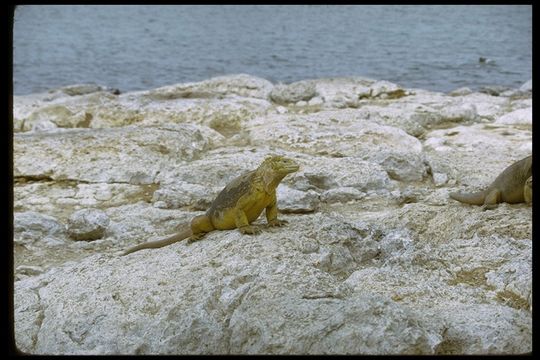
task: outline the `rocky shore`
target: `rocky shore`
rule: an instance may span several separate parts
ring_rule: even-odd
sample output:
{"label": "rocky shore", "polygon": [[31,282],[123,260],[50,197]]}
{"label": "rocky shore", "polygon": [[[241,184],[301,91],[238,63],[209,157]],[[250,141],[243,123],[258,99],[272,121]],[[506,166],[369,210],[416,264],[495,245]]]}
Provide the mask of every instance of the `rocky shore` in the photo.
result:
{"label": "rocky shore", "polygon": [[[487,88],[478,93],[462,87],[448,94],[404,88],[389,82],[356,77],[308,80],[285,85],[241,74],[129,93],[94,85],[75,85],[40,94],[14,97],[14,312],[16,344],[21,351],[37,354],[511,354],[532,352],[532,208],[524,204],[503,204],[489,211],[449,199],[449,191],[475,191],[486,187],[508,165],[532,153],[532,80],[517,89]],[[220,190],[234,177],[259,165],[268,154],[286,155],[302,165],[299,171],[286,177],[278,189],[279,217],[290,222],[286,227],[266,229],[259,235],[248,236],[236,231],[216,231],[189,246],[185,241],[159,249],[145,250],[123,257],[118,255],[128,247],[174,233],[193,217],[203,213]],[[256,223],[265,224],[264,215]]]}

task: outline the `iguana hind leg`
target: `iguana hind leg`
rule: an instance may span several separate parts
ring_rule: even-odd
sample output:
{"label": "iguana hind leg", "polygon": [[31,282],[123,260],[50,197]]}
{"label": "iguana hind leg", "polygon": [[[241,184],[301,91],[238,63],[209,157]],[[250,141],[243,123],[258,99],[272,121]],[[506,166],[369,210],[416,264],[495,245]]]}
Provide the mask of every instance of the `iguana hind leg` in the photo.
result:
{"label": "iguana hind leg", "polygon": [[491,210],[496,208],[501,201],[501,194],[500,190],[496,189],[492,189],[486,196],[484,201],[484,205],[482,206],[482,210]]}
{"label": "iguana hind leg", "polygon": [[191,244],[193,242],[201,239],[209,232],[215,229],[209,217],[205,215],[200,215],[192,219],[190,226],[191,226],[192,234],[187,241],[187,244]]}

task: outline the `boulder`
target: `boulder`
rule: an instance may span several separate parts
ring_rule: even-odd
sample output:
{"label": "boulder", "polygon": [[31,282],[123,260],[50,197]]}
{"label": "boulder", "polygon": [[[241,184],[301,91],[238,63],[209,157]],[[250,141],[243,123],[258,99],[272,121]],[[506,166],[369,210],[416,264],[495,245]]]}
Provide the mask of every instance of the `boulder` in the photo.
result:
{"label": "boulder", "polygon": [[301,81],[286,85],[280,84],[276,85],[272,90],[269,95],[271,100],[276,103],[282,105],[292,103],[297,103],[301,101],[309,101],[317,95],[316,91],[315,86],[312,82],[306,81]]}
{"label": "boulder", "polygon": [[58,239],[62,239],[65,237],[66,231],[65,225],[61,224],[57,219],[51,216],[31,211],[24,212],[16,212],[14,215],[14,244],[28,245],[49,238]]}
{"label": "boulder", "polygon": [[99,239],[103,236],[108,226],[110,221],[106,213],[98,209],[83,209],[73,213],[68,220],[67,227],[68,236],[75,240],[85,240],[89,241]]}
{"label": "boulder", "polygon": [[532,126],[532,107],[527,108],[515,110],[500,117],[494,122],[497,124],[524,125]]}
{"label": "boulder", "polygon": [[365,160],[381,165],[388,173],[391,178],[404,181],[419,181],[425,176],[425,170],[421,154],[422,146],[419,140],[407,134],[399,128],[377,124],[368,120],[356,121],[352,118],[336,118],[333,111],[329,111],[307,116],[276,115],[265,118],[254,120],[248,130],[252,143],[276,146],[290,151],[322,156],[343,157],[353,157]]}

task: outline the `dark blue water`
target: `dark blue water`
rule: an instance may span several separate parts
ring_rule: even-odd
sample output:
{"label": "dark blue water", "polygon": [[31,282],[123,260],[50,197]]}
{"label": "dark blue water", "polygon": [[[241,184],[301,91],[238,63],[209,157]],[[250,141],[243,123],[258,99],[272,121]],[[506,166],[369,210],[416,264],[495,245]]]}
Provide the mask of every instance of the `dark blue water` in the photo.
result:
{"label": "dark blue water", "polygon": [[[290,82],[304,79],[337,76],[362,76],[392,81],[406,87],[415,87],[445,92],[465,85],[474,89],[484,85],[519,86],[532,77],[532,9],[531,5],[513,6],[395,6],[167,6],[84,6],[20,6],[15,11],[14,34],[14,94],[27,94],[76,83],[93,83],[117,88],[122,91],[141,90],[182,82],[197,81],[224,74],[245,73],[265,78],[273,82]],[[483,64],[478,62],[480,56],[493,60]]]}

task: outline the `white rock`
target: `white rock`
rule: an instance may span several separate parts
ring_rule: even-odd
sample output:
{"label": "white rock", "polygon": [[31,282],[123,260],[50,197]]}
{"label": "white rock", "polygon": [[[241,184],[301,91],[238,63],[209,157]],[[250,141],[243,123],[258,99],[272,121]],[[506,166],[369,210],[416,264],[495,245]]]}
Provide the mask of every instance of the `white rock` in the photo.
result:
{"label": "white rock", "polygon": [[283,106],[278,106],[277,105],[276,110],[279,114],[283,114],[287,112],[288,111],[287,108],[286,108]]}
{"label": "white rock", "polygon": [[344,108],[349,104],[357,106],[360,98],[370,97],[371,89],[369,86],[376,81],[366,78],[354,77],[352,78],[330,78],[314,80],[316,92],[324,104],[325,108]]}
{"label": "white rock", "polygon": [[98,209],[83,209],[73,213],[68,220],[67,227],[68,236],[75,240],[94,240],[102,238],[109,224],[110,220],[106,213]]}
{"label": "white rock", "polygon": [[427,149],[432,149],[435,151],[440,152],[444,152],[451,151],[454,149],[451,147],[446,145],[446,140],[445,138],[433,137],[429,137],[424,143],[424,147]]}
{"label": "white rock", "polygon": [[462,97],[455,98],[463,105],[470,104],[474,105],[475,110],[477,115],[482,118],[493,120],[502,115],[509,110],[507,109],[510,102],[509,98],[492,96],[485,94],[476,92]]}
{"label": "white rock", "polygon": [[159,203],[161,208],[177,208],[185,206],[193,206],[198,209],[203,209],[208,208],[214,198],[213,193],[215,191],[208,191],[207,187],[197,184],[192,184],[184,182],[179,182],[168,186],[162,187],[154,192],[152,200],[154,202]]}
{"label": "white rock", "polygon": [[170,86],[167,86],[152,90],[149,94],[153,99],[168,99],[205,97],[238,95],[244,97],[260,98],[264,99],[268,97],[273,87],[272,83],[267,80],[246,74],[235,74],[215,77],[199,82],[184,83]]}
{"label": "white rock", "polygon": [[456,89],[448,93],[451,96],[461,96],[468,95],[472,93],[472,91],[470,88],[466,87],[463,87]]}
{"label": "white rock", "polygon": [[532,125],[532,107],[527,108],[515,110],[500,117],[494,122],[497,124],[515,124]]}
{"label": "white rock", "polygon": [[340,188],[335,188],[324,191],[321,195],[321,201],[326,202],[347,202],[355,200],[359,200],[365,197],[366,195],[365,193],[360,191],[355,188],[351,187],[338,187]]}
{"label": "white rock", "polygon": [[63,238],[53,237],[49,236],[45,236],[41,241],[42,243],[48,247],[56,247],[65,246],[66,243]]}
{"label": "white rock", "polygon": [[527,91],[532,92],[532,79],[524,83],[519,89],[521,91]]}
{"label": "white rock", "polygon": [[49,120],[42,120],[44,121],[37,122],[33,125],[31,131],[36,132],[56,131],[58,130],[58,126],[56,124]]}
{"label": "white rock", "polygon": [[379,165],[353,157],[335,158],[313,157],[303,163],[302,167],[299,172],[289,175],[294,187],[300,190],[304,190],[313,189],[317,191],[341,188],[354,188],[361,192],[366,192],[372,190],[391,189],[394,185],[389,178],[384,168]]}
{"label": "white rock", "polygon": [[43,273],[43,268],[38,266],[24,265],[20,265],[16,267],[15,272],[15,273],[23,275],[34,276]]}
{"label": "white rock", "polygon": [[[449,180],[455,179],[463,185],[476,186],[476,190],[489,185],[499,173],[512,163],[531,154],[530,149],[531,129],[523,129],[503,124],[496,124],[490,123],[489,125],[475,124],[468,126],[456,126],[452,128],[431,131],[426,137],[426,152],[430,154],[431,159],[429,162],[433,172],[447,173]],[[473,187],[466,190],[473,191]]]}
{"label": "white rock", "polygon": [[300,101],[308,101],[312,98],[317,94],[314,84],[310,81],[301,81],[299,82],[295,82],[287,85],[281,84],[274,86],[269,96],[272,101],[279,104],[297,103]]}
{"label": "white rock", "polygon": [[149,184],[164,165],[173,162],[192,159],[205,150],[211,147],[223,137],[211,129],[195,125],[182,124],[157,127],[149,127],[142,131],[137,127],[131,126],[114,129],[99,129],[91,132],[75,130],[58,134],[16,134],[14,141],[14,176],[43,175],[56,179],[68,179],[92,182],[121,182],[135,184]]}
{"label": "white rock", "polygon": [[314,97],[308,101],[308,105],[313,106],[318,106],[323,104],[324,103],[322,99],[318,96]]}
{"label": "white rock", "polygon": [[417,181],[422,179],[426,173],[421,156],[422,146],[419,140],[407,134],[402,130],[394,127],[381,125],[368,121],[357,122],[352,119],[337,119],[333,116],[333,112],[328,111],[306,116],[270,115],[270,120],[267,118],[254,121],[249,131],[253,143],[277,146],[287,150],[309,154],[318,154],[354,157],[379,164],[395,179],[405,181]]}
{"label": "white rock", "polygon": [[443,173],[433,173],[433,180],[435,185],[437,186],[441,186],[448,182],[448,178],[447,174]]}
{"label": "white rock", "polygon": [[85,128],[89,127],[92,119],[92,116],[83,111],[74,111],[66,106],[58,104],[51,105],[47,105],[32,112],[28,117],[24,119],[16,129],[20,131],[26,131],[30,130],[34,131],[49,131],[54,129],[53,125],[58,128],[69,128],[80,127]]}
{"label": "white rock", "polygon": [[384,80],[382,81],[378,81],[370,85],[371,91],[371,97],[382,97],[382,95],[390,96],[394,96],[398,95],[400,97],[404,95],[404,90],[396,84]]}
{"label": "white rock", "polygon": [[55,218],[51,216],[31,211],[27,211],[25,212],[18,212],[14,213],[14,242],[20,244],[30,244],[40,240],[44,237],[63,238],[66,234],[65,226],[62,224]]}
{"label": "white rock", "polygon": [[281,212],[288,213],[305,213],[317,210],[319,203],[319,196],[314,190],[301,191],[285,186],[279,186],[277,190],[278,203],[278,207]]}
{"label": "white rock", "polygon": [[[368,296],[360,296],[353,300],[344,300],[324,298],[307,301],[292,297],[285,303],[266,298],[259,298],[256,306],[248,308],[246,303],[242,303],[230,320],[232,342],[231,345],[235,353],[244,354],[413,354],[434,354],[434,345],[430,338],[438,336],[422,328],[417,322],[415,315],[411,312],[390,301],[380,298]],[[264,308],[269,312],[274,314],[273,319],[257,314],[256,307]],[[304,320],[298,323],[287,320],[291,315],[301,313]],[[390,321],[382,320],[382,312],[389,314]],[[363,341],[356,341],[361,333]],[[381,342],[381,337],[386,340]],[[273,339],[267,342],[267,338]]]}
{"label": "white rock", "polygon": [[127,93],[117,96],[105,91],[92,92],[77,96],[68,96],[62,91],[56,91],[53,96],[40,94],[14,97],[14,130],[24,132],[33,128],[37,131],[42,128],[38,123],[50,121],[60,127],[105,128],[139,124],[149,125],[186,122],[205,125],[225,133],[237,132],[245,120],[266,112],[272,105],[267,99],[273,86],[269,81],[240,74],[213,78],[202,82],[179,84],[152,90]]}
{"label": "white rock", "polygon": [[477,114],[476,105],[469,103],[465,103],[463,104],[458,104],[453,106],[445,107],[441,113],[442,117],[448,121],[459,122],[474,122],[478,116]]}
{"label": "white rock", "polygon": [[486,273],[486,282],[490,285],[496,288],[496,298],[500,301],[508,301],[512,307],[520,307],[524,309],[529,309],[533,306],[529,299],[529,295],[532,291],[531,282],[532,284],[532,275],[530,271],[532,266],[529,254],[520,254],[521,258],[514,260],[516,261],[506,263],[498,269],[490,271]]}

